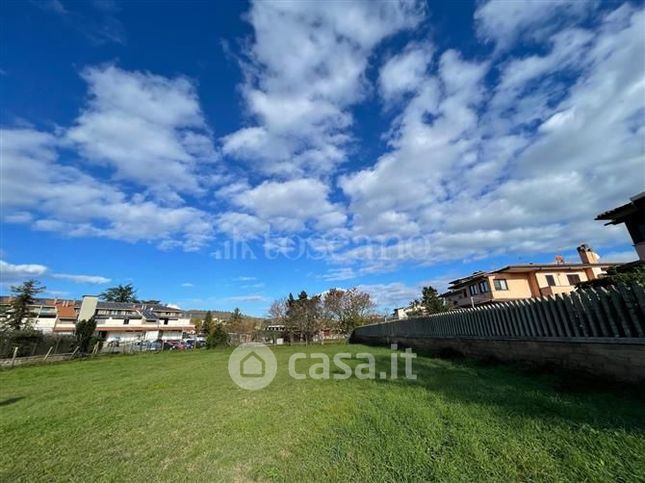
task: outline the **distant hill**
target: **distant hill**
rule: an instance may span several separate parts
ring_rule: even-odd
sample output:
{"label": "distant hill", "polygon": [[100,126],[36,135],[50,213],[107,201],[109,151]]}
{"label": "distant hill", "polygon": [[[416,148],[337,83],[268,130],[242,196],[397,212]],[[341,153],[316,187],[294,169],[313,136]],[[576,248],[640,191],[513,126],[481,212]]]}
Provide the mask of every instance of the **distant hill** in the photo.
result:
{"label": "distant hill", "polygon": [[[204,320],[207,310],[187,310],[183,313],[189,318],[193,319],[197,319]],[[233,312],[214,310],[210,310],[213,318],[223,320],[229,320]],[[246,314],[242,314],[244,319],[263,320],[263,318],[251,316]]]}

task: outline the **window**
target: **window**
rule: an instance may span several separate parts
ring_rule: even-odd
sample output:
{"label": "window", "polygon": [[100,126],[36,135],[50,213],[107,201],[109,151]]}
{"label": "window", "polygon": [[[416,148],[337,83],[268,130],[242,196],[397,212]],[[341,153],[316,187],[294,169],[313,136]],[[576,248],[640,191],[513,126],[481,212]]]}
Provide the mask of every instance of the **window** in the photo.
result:
{"label": "window", "polygon": [[554,276],[552,275],[546,275],[546,280],[549,287],[555,286],[556,285]]}
{"label": "window", "polygon": [[129,325],[129,319],[124,319],[124,320],[123,324],[125,325]]}
{"label": "window", "polygon": [[477,295],[478,291],[477,292],[477,287],[476,285],[473,285],[469,286],[469,291],[471,296],[473,295]]}
{"label": "window", "polygon": [[567,277],[570,286],[571,285],[575,285],[579,283],[580,283],[581,280],[579,275],[575,274],[568,274]]}
{"label": "window", "polygon": [[508,290],[507,280],[505,279],[496,279],[495,278],[494,283],[495,290]]}
{"label": "window", "polygon": [[487,281],[483,281],[479,282],[479,290],[481,294],[489,292],[489,286]]}
{"label": "window", "polygon": [[164,325],[168,325],[169,322],[168,319],[164,319],[163,322]]}

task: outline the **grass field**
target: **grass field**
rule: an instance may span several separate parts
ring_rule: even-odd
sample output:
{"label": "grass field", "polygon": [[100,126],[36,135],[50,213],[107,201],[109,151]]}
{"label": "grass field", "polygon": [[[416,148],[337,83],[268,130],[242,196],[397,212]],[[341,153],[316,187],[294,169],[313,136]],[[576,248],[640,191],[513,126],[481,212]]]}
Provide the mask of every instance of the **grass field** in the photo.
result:
{"label": "grass field", "polygon": [[[0,371],[0,481],[179,480],[310,480],[570,481],[645,481],[645,398],[632,392],[566,389],[552,376],[523,373],[516,369],[419,357],[413,364],[418,380],[292,380],[287,373],[287,359],[297,349],[284,347],[276,348],[278,375],[269,387],[252,393],[235,387],[227,373],[228,350],[122,356]],[[379,368],[389,367],[389,350],[360,346],[315,346],[307,352],[372,351],[379,362]]]}

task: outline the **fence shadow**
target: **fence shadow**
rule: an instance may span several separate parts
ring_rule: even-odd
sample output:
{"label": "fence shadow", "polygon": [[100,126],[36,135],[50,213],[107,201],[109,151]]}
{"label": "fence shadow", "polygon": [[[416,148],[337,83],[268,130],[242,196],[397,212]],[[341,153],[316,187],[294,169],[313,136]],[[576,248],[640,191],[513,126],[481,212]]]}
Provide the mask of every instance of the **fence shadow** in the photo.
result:
{"label": "fence shadow", "polygon": [[[490,361],[482,362],[457,358],[446,360],[420,354],[413,362],[413,371],[417,376],[416,381],[403,378],[403,361],[399,361],[399,379],[375,379],[379,383],[419,386],[450,401],[462,403],[488,406],[505,417],[516,417],[533,418],[568,424],[587,424],[597,429],[623,429],[631,431],[645,432],[645,390],[632,386],[624,386],[608,383],[595,383],[586,379],[580,379],[569,373],[552,373],[499,364]],[[390,367],[390,356],[375,354],[377,373]]]}
{"label": "fence shadow", "polygon": [[19,397],[8,398],[3,400],[0,400],[0,407],[7,406],[15,403],[25,398],[23,396],[19,396]]}

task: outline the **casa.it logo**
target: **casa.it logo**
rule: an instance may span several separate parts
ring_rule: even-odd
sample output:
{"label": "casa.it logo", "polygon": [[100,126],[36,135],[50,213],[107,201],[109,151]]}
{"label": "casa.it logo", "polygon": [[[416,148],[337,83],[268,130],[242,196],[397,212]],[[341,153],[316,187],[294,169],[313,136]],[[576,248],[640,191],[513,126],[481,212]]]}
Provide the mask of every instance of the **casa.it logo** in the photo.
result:
{"label": "casa.it logo", "polygon": [[246,343],[239,346],[234,350],[229,358],[228,365],[229,374],[231,378],[239,387],[249,390],[257,390],[262,389],[269,385],[275,377],[277,370],[277,362],[273,353],[266,345],[259,343]]}

